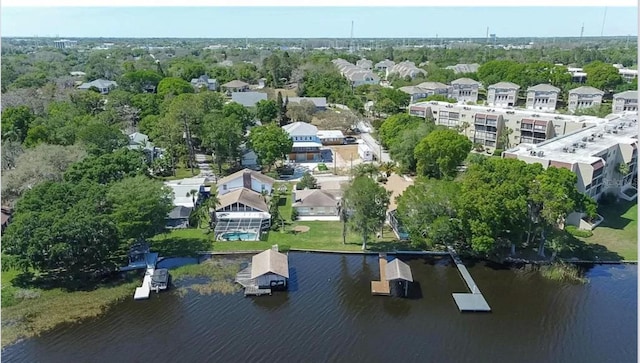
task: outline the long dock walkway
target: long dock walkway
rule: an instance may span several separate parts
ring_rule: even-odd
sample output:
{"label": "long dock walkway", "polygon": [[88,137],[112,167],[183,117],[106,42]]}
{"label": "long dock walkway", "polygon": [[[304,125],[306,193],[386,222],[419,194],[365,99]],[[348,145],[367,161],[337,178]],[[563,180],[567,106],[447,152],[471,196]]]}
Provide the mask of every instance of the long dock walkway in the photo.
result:
{"label": "long dock walkway", "polygon": [[379,256],[380,281],[371,281],[371,290],[373,295],[383,295],[387,296],[390,295],[390,286],[389,281],[386,280],[386,268],[387,264],[386,253],[380,253]]}
{"label": "long dock walkway", "polygon": [[453,297],[460,311],[478,311],[489,312],[491,309],[485,299],[480,290],[459,257],[456,252],[451,246],[447,246],[448,250],[460,273],[471,293],[452,293]]}

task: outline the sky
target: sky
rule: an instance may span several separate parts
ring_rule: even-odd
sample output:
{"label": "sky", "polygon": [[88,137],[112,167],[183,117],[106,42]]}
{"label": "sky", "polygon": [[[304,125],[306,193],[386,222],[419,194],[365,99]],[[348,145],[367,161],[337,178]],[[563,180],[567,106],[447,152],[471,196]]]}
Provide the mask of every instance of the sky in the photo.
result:
{"label": "sky", "polygon": [[579,36],[584,23],[584,37],[593,36],[637,36],[638,22],[638,7],[401,7],[155,7],[93,7],[89,8],[71,7],[3,7],[0,16],[0,34],[5,37],[142,37],[212,38],[348,38],[354,21],[354,38],[426,38],[441,37],[484,38],[488,29],[499,37],[548,37]]}

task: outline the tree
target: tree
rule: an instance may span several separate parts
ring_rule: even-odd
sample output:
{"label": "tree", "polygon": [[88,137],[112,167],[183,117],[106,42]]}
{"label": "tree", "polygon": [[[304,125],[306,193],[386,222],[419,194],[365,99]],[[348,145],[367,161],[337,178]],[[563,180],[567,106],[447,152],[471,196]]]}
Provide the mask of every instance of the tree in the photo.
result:
{"label": "tree", "polygon": [[115,224],[122,241],[132,241],[139,238],[149,238],[163,231],[166,223],[167,214],[172,210],[172,191],[161,182],[142,176],[135,176],[118,181],[110,185],[107,192],[107,199],[112,208],[110,215]]}
{"label": "tree", "polygon": [[100,93],[83,91],[79,91],[70,95],[71,102],[80,112],[94,116],[104,110],[104,99]]}
{"label": "tree", "polygon": [[116,253],[120,246],[116,225],[110,218],[105,187],[94,183],[45,182],[26,193],[16,206],[12,221],[3,237],[3,253],[14,256],[25,271],[30,268],[56,276],[65,278],[84,277],[93,272],[115,267],[118,259]]}
{"label": "tree", "polygon": [[390,177],[392,173],[396,171],[396,163],[391,161],[389,162],[385,162],[380,164],[379,169],[380,172],[384,173],[384,174],[386,178]]}
{"label": "tree", "polygon": [[162,99],[169,95],[175,96],[186,93],[194,93],[194,90],[191,84],[183,79],[171,77],[168,77],[163,79],[159,82],[157,90],[158,96]]}
{"label": "tree", "polygon": [[98,156],[103,154],[110,153],[117,149],[121,148],[127,145],[129,141],[128,137],[116,128],[100,122],[93,122],[80,128],[77,134],[77,140],[81,142],[90,154]]}
{"label": "tree", "polygon": [[352,171],[352,175],[355,177],[359,177],[363,176],[366,177],[373,178],[379,174],[379,170],[377,166],[371,163],[360,163],[355,166]]}
{"label": "tree", "polygon": [[73,183],[78,183],[83,180],[87,180],[101,184],[106,184],[129,177],[145,174],[147,170],[146,159],[144,155],[141,151],[125,149],[119,149],[112,153],[105,154],[100,156],[91,156],[70,166],[64,174],[64,180]]}
{"label": "tree", "polygon": [[164,77],[154,71],[148,70],[136,70],[138,71],[133,71],[123,74],[118,85],[121,88],[130,92],[138,93],[142,93],[148,90],[156,90],[160,82]]}
{"label": "tree", "polygon": [[399,113],[410,104],[410,95],[402,91],[388,88],[380,88],[375,96],[374,110],[375,112],[389,115]]}
{"label": "tree", "polygon": [[595,61],[588,64],[583,67],[585,73],[587,73],[587,79],[586,84],[606,92],[610,90],[614,90],[619,85],[623,83],[623,80],[617,68],[610,64],[605,63],[601,61]]}
{"label": "tree", "polygon": [[289,137],[288,133],[274,123],[271,123],[266,125],[253,128],[249,137],[250,145],[258,157],[262,165],[267,165],[267,170],[270,171],[273,164],[278,160],[284,159],[288,153],[292,151],[293,142]]}
{"label": "tree", "polygon": [[404,130],[413,129],[417,128],[419,125],[424,123],[424,119],[404,113],[390,116],[383,122],[379,129],[378,134],[382,145],[388,148],[392,147],[399,141],[399,137]]}
{"label": "tree", "polygon": [[277,105],[275,101],[271,100],[260,100],[256,105],[256,117],[263,123],[271,122],[278,116],[279,110]]}
{"label": "tree", "polygon": [[448,98],[447,96],[439,94],[433,94],[435,95],[430,95],[425,98],[424,101],[436,101],[440,102],[457,103],[457,100],[454,98]]}
{"label": "tree", "polygon": [[425,138],[431,131],[435,129],[435,123],[427,121],[429,122],[419,124],[416,128],[412,128],[403,130],[397,140],[401,140],[401,142],[394,142],[389,149],[389,152],[392,159],[398,162],[402,173],[415,173],[417,163],[414,150],[421,140]]}
{"label": "tree", "polygon": [[234,102],[223,105],[222,112],[225,117],[235,116],[239,121],[245,131],[254,125],[254,116],[251,111],[242,105]]}
{"label": "tree", "polygon": [[311,189],[317,189],[317,181],[309,172],[305,172],[302,177],[300,181],[296,184],[296,189],[298,190]]}
{"label": "tree", "polygon": [[288,95],[287,98],[287,102],[283,102],[282,95],[280,91],[279,92],[278,90],[276,103],[278,108],[278,123],[282,126],[288,124],[290,120],[288,108]]}
{"label": "tree", "polygon": [[203,144],[208,148],[214,152],[214,156],[215,162],[218,166],[218,172],[222,174],[223,163],[238,159],[240,155],[240,147],[244,141],[244,132],[241,124],[238,119],[234,115],[226,117],[218,113],[205,116],[203,130]]}
{"label": "tree", "polygon": [[8,107],[2,110],[1,119],[2,141],[8,141],[6,140],[16,141],[22,143],[26,139],[29,128],[35,117],[31,111],[27,106],[20,106],[16,107]]}
{"label": "tree", "polygon": [[24,151],[20,143],[16,141],[5,141],[1,145],[2,149],[0,153],[2,160],[2,165],[1,170],[7,170],[14,169],[16,166],[17,159]]}
{"label": "tree", "polygon": [[595,116],[601,118],[603,118],[611,113],[611,104],[600,104],[587,108],[580,108],[575,111],[573,115],[582,115]]}
{"label": "tree", "polygon": [[450,178],[456,175],[457,168],[465,159],[472,148],[472,144],[465,136],[458,134],[455,130],[447,129],[441,129],[433,131],[429,134],[416,146],[415,153],[415,157],[417,161],[417,170],[419,174],[426,175],[437,178]]}
{"label": "tree", "polygon": [[191,168],[192,174],[194,174],[194,167],[196,163],[194,147],[195,149],[194,135],[202,135],[202,123],[203,115],[202,110],[199,106],[197,95],[193,94],[182,94],[175,97],[171,102],[165,115],[166,121],[174,124],[176,129],[179,129],[184,135],[183,139],[189,156],[188,164]]}
{"label": "tree", "polygon": [[347,208],[349,215],[349,223],[352,229],[361,234],[363,241],[362,250],[366,250],[366,245],[369,238],[372,234],[383,226],[386,216],[387,208],[389,204],[390,192],[387,191],[371,178],[360,176],[355,178],[345,192],[344,197],[344,207]]}

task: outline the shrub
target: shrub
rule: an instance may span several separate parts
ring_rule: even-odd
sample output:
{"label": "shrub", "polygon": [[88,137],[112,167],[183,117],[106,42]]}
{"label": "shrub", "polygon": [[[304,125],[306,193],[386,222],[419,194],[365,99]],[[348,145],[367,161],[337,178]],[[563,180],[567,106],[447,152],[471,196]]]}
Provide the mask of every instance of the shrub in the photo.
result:
{"label": "shrub", "polygon": [[493,156],[501,157],[501,155],[503,151],[503,149],[496,148],[493,153]]}
{"label": "shrub", "polygon": [[297,210],[294,208],[292,208],[291,215],[291,220],[293,221],[297,220],[298,214]]}
{"label": "shrub", "polygon": [[571,225],[565,226],[565,230],[570,234],[576,237],[587,238],[592,236],[594,233],[590,230],[583,230],[579,229],[575,226]]}
{"label": "shrub", "polygon": [[575,283],[585,283],[589,281],[586,278],[582,276],[580,269],[574,265],[561,262],[556,262],[550,265],[541,267],[541,272],[543,276],[549,279],[559,281],[565,281]]}
{"label": "shrub", "polygon": [[319,171],[327,171],[328,169],[328,168],[324,163],[320,163],[319,165],[318,163],[318,167],[317,165]]}

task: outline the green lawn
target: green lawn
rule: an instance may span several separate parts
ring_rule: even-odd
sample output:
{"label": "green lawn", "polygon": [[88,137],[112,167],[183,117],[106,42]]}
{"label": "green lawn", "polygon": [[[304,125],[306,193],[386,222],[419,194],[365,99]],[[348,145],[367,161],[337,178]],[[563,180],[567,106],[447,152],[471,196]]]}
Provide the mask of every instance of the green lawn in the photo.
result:
{"label": "green lawn", "polygon": [[180,179],[189,178],[196,176],[200,173],[199,169],[196,167],[194,167],[194,173],[191,172],[191,169],[183,165],[179,165],[176,169],[176,173],[175,176],[159,177],[158,179],[164,180],[165,181],[172,180],[176,180]]}
{"label": "green lawn", "polygon": [[610,251],[616,253],[626,260],[638,260],[638,243],[637,232],[638,208],[636,202],[627,202],[623,202],[601,206],[598,211],[605,219],[600,225],[593,230],[593,236],[582,239],[589,244],[596,246],[599,245],[603,246]]}

